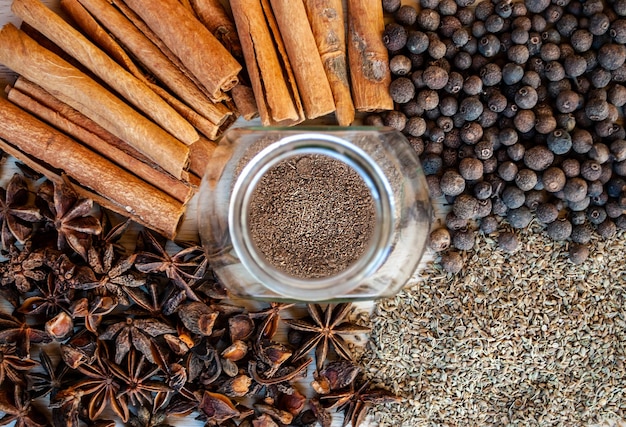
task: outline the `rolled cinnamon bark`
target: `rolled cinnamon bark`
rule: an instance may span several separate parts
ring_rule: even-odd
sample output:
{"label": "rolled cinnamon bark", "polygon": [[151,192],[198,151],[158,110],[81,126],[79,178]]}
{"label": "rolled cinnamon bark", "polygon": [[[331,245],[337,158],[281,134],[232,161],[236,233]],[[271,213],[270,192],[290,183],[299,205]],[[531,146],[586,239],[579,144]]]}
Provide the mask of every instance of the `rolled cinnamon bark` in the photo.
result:
{"label": "rolled cinnamon bark", "polygon": [[64,172],[82,185],[114,203],[126,216],[130,216],[171,238],[176,235],[176,231],[185,208],[184,204],[165,194],[95,153],[53,128],[47,125],[5,99],[0,98],[0,137],[18,150],[11,153],[21,160],[20,152],[27,156],[36,158],[51,169]]}
{"label": "rolled cinnamon bark", "polygon": [[273,38],[273,31],[277,29],[269,4],[264,7],[261,0],[231,0],[230,3],[242,47],[247,69],[261,119],[263,125],[282,125],[287,126],[296,124],[304,120],[304,115],[298,91],[286,53],[282,50],[282,40]]}
{"label": "rolled cinnamon bark", "polygon": [[[116,56],[122,56],[125,52],[119,45],[123,45],[140,63],[163,83],[168,89],[179,97],[185,103],[206,119],[219,126],[232,113],[221,104],[215,104],[177,67],[169,60],[167,56],[118,10],[106,0],[61,0],[61,4],[86,32],[95,38],[98,31],[95,27],[89,30],[87,18],[82,18],[77,14],[81,12],[76,5],[83,7],[86,12],[116,38],[116,46],[111,45],[106,37],[97,37],[98,43],[109,46],[108,52],[113,56],[115,52],[119,52]],[[138,69],[129,67],[129,71],[139,78],[145,79]],[[191,120],[182,113],[180,114],[189,121]]]}
{"label": "rolled cinnamon bark", "polygon": [[335,105],[332,92],[327,78],[322,63],[305,9],[302,0],[269,0],[275,17],[295,76],[304,110],[307,118],[312,119],[335,111]]}
{"label": "rolled cinnamon bark", "polygon": [[243,58],[241,45],[239,40],[234,22],[228,14],[220,0],[188,0],[192,9],[198,17],[198,18],[209,30],[224,46],[232,54],[237,58]]}
{"label": "rolled cinnamon bark", "polygon": [[175,177],[180,179],[188,162],[189,148],[161,128],[137,112],[89,77],[62,59],[42,47],[10,23],[0,30],[0,62],[43,88],[58,99],[79,111],[101,126],[139,151]]}
{"label": "rolled cinnamon bark", "polygon": [[59,16],[49,9],[38,0],[13,0],[12,11],[30,25],[36,29],[78,61],[137,108],[182,142],[189,144],[197,141],[198,135],[194,128],[156,94],[142,82],[128,72]]}
{"label": "rolled cinnamon bark", "polygon": [[88,147],[126,170],[133,173],[146,182],[158,188],[184,204],[193,196],[193,189],[188,185],[166,173],[158,170],[144,163],[118,148],[109,144],[98,136],[90,132],[79,124],[71,121],[58,112],[40,103],[33,98],[15,88],[10,88],[7,92],[8,99],[12,102],[50,125],[81,142]]}
{"label": "rolled cinnamon bark", "polygon": [[342,0],[303,0],[317,46],[334,98],[336,110],[335,114],[338,124],[342,126],[349,126],[355,119],[355,110],[350,89],[347,64],[344,13]]}
{"label": "rolled cinnamon bark", "polygon": [[176,0],[160,0],[156,2],[151,0],[125,0],[126,4],[146,23],[208,91],[212,100],[216,102],[229,98],[225,93],[238,83],[238,75],[242,67],[225,48],[194,15]]}
{"label": "rolled cinnamon bark", "polygon": [[216,146],[214,142],[201,137],[198,141],[190,146],[190,150],[191,150],[189,170],[194,174],[201,178],[204,174],[209,163]]}
{"label": "rolled cinnamon bark", "polygon": [[382,41],[382,34],[384,30],[384,20],[382,6],[380,0],[347,0],[348,20],[348,55],[352,89],[352,97],[356,111],[367,112],[393,109],[393,101],[389,93],[389,85],[391,81],[391,75],[388,63],[388,52]]}

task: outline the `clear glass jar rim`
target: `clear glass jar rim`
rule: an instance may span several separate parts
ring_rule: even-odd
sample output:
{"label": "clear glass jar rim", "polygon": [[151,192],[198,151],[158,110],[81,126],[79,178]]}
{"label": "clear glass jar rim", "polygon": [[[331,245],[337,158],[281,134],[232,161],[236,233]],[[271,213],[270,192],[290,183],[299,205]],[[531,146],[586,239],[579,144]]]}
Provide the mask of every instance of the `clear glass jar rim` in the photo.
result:
{"label": "clear glass jar rim", "polygon": [[[246,165],[236,179],[229,203],[228,221],[230,234],[234,249],[243,265],[264,286],[280,295],[303,300],[324,300],[329,298],[329,293],[340,294],[350,292],[382,265],[388,254],[394,226],[394,204],[392,189],[383,172],[373,159],[363,150],[349,141],[336,136],[317,132],[308,132],[285,137],[269,145],[254,156]],[[356,171],[370,190],[375,205],[376,221],[371,242],[365,253],[358,260],[345,270],[335,275],[317,279],[304,279],[285,274],[268,263],[256,249],[247,232],[248,205],[257,184],[263,175],[272,167],[283,160],[305,154],[321,154],[329,156],[345,163]]]}

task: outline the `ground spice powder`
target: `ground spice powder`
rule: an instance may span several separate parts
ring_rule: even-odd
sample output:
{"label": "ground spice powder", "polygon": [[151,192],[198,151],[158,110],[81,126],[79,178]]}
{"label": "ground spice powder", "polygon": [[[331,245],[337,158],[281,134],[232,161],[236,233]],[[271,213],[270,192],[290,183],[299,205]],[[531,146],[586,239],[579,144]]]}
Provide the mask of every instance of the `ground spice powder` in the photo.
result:
{"label": "ground spice powder", "polygon": [[262,177],[253,192],[249,205],[248,224],[253,243],[270,265],[291,276],[303,279],[320,279],[339,274],[359,259],[365,252],[370,242],[375,227],[376,217],[374,200],[365,182],[355,170],[345,163],[330,156],[320,154],[297,155],[277,163]]}

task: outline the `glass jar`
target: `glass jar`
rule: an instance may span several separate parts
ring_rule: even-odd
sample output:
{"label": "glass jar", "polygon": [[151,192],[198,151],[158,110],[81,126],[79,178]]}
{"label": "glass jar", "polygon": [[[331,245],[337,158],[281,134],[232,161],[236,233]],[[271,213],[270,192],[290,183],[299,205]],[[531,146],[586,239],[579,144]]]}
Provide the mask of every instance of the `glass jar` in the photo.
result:
{"label": "glass jar", "polygon": [[297,127],[287,128],[245,127],[228,129],[216,148],[202,182],[198,197],[198,226],[203,246],[218,280],[235,295],[252,299],[327,302],[367,300],[390,296],[398,292],[412,275],[425,250],[432,214],[426,181],[417,156],[401,133],[387,128],[361,127]]}

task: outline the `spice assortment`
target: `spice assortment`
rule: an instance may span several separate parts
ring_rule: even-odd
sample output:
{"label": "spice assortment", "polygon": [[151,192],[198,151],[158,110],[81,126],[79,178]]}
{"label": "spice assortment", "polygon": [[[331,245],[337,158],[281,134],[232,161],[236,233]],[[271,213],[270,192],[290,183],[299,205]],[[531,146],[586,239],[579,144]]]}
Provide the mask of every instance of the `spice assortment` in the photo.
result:
{"label": "spice assortment", "polygon": [[[463,267],[458,252],[474,247],[477,233],[497,231],[497,220],[503,218],[516,229],[524,229],[533,221],[539,221],[552,239],[571,241],[572,262],[583,263],[589,250],[579,236],[589,227],[606,239],[626,225],[626,194],[623,115],[626,48],[621,35],[625,12],[620,1],[471,1],[421,0],[418,7],[389,0],[382,3],[390,19],[382,36],[390,54],[394,76],[389,89],[396,106],[395,111],[369,116],[368,123],[389,125],[406,133],[421,159],[432,196],[446,199],[451,208],[442,229],[433,231],[431,246],[441,252],[441,262],[451,272],[457,272]],[[519,248],[512,239],[503,236],[502,249],[513,251]]]}
{"label": "spice assortment", "polygon": [[[2,242],[7,261],[0,263],[0,293],[13,308],[12,314],[0,313],[0,423],[15,421],[32,426],[115,425],[120,422],[131,426],[168,425],[166,421],[192,414],[207,425],[241,426],[316,425],[330,426],[334,411],[344,411],[346,419],[360,424],[370,405],[397,400],[389,392],[372,386],[362,378],[361,368],[352,361],[353,338],[369,333],[369,327],[354,323],[353,306],[348,303],[325,306],[310,304],[304,313],[292,304],[235,304],[211,274],[203,248],[193,243],[172,242],[144,228],[134,229],[130,221],[103,209],[94,210],[93,201],[81,197],[66,179],[61,186],[41,178],[35,181],[16,173],[2,192]],[[51,414],[41,413],[32,399],[49,398]],[[280,323],[290,332],[281,338],[276,334]],[[119,242],[134,238],[132,252]],[[302,388],[313,380],[314,396]],[[306,379],[311,364],[314,374]],[[35,191],[34,200],[27,195]]]}

